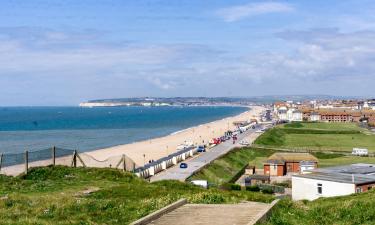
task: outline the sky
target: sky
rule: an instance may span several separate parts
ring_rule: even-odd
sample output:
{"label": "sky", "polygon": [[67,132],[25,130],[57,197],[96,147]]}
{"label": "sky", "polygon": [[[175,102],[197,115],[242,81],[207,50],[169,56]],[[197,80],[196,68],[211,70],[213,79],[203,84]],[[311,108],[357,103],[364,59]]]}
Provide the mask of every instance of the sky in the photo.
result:
{"label": "sky", "polygon": [[192,96],[223,96],[308,95],[325,94],[330,95],[375,96],[375,5],[373,0],[305,0],[291,1],[214,0],[46,0],[1,0],[0,5],[0,106],[17,106],[76,105],[80,102],[97,99],[151,96],[159,97]]}

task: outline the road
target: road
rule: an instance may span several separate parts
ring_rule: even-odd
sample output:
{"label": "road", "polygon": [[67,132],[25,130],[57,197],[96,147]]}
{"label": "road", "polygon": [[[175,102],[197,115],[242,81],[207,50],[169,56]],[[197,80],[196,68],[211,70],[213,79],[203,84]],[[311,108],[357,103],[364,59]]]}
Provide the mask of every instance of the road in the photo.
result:
{"label": "road", "polygon": [[188,168],[184,169],[179,168],[179,164],[153,176],[150,179],[151,182],[163,180],[177,180],[184,181],[194,173],[199,170],[206,165],[235,148],[240,146],[238,143],[242,140],[246,139],[250,144],[261,134],[255,132],[263,128],[260,126],[255,129],[251,129],[243,133],[238,135],[238,139],[234,145],[232,140],[227,141],[220,144],[210,149],[205,152],[198,155],[183,162],[188,163]]}

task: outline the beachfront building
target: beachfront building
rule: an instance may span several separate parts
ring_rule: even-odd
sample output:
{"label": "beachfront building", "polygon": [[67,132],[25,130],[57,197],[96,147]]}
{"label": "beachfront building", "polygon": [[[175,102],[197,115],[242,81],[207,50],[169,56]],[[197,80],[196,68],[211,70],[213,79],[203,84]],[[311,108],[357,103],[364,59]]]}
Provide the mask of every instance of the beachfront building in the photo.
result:
{"label": "beachfront building", "polygon": [[304,174],[292,175],[292,200],[314,200],[321,197],[329,197],[349,195],[355,193],[365,192],[375,187],[375,164],[352,164],[352,165],[333,167],[321,169],[317,169],[306,172]]}
{"label": "beachfront building", "polygon": [[278,115],[277,113],[279,121],[287,121],[288,119],[287,114],[287,110],[281,109],[279,110],[278,111]]}
{"label": "beachfront building", "polygon": [[353,119],[351,113],[345,110],[329,110],[327,111],[321,111],[319,112],[321,119],[322,122],[353,122]]}
{"label": "beachfront building", "polygon": [[317,112],[314,112],[310,113],[310,115],[309,120],[313,122],[316,122],[321,120],[321,117],[319,113]]}
{"label": "beachfront building", "polygon": [[302,121],[303,119],[303,115],[301,111],[297,109],[295,109],[294,111],[293,109],[292,116],[292,117],[290,121]]}
{"label": "beachfront building", "polygon": [[264,174],[271,176],[284,176],[290,173],[302,173],[307,170],[315,169],[318,165],[318,159],[312,155],[308,153],[276,153],[271,155],[264,164]]}

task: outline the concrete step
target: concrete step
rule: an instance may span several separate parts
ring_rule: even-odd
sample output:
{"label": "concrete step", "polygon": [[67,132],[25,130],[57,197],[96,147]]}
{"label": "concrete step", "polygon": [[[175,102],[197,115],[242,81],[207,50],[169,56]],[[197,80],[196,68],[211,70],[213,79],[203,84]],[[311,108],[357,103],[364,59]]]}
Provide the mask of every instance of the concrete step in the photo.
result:
{"label": "concrete step", "polygon": [[251,203],[231,204],[223,204],[219,205],[213,204],[188,204],[181,207],[169,213],[164,215],[150,224],[155,225],[173,225],[177,224],[182,225],[208,225],[212,224],[219,225],[247,225],[256,218],[259,214],[263,213],[265,209],[269,208],[269,204],[250,202]]}

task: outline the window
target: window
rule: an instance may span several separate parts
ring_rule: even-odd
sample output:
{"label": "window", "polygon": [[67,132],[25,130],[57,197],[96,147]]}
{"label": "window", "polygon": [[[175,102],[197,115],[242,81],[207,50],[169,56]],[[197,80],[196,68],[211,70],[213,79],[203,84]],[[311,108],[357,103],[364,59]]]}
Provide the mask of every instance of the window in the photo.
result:
{"label": "window", "polygon": [[362,191],[362,187],[357,187],[356,189],[356,193],[361,193]]}
{"label": "window", "polygon": [[322,184],[318,183],[317,186],[317,190],[318,194],[322,194]]}

